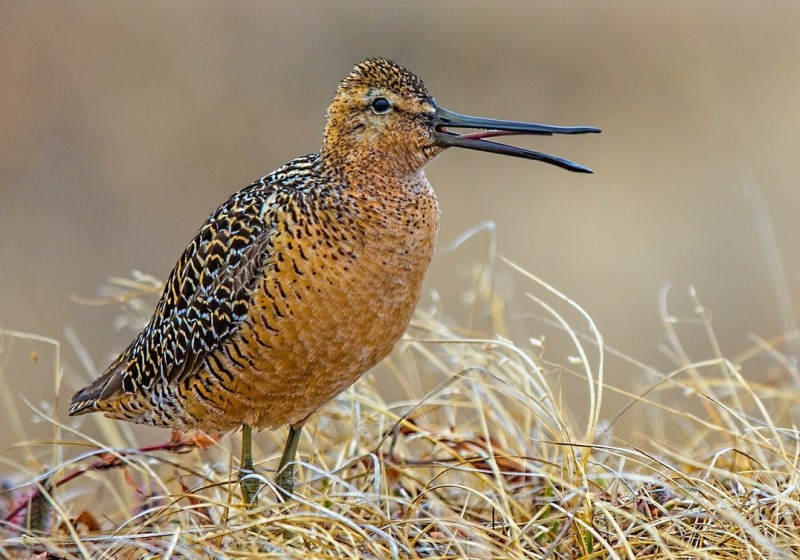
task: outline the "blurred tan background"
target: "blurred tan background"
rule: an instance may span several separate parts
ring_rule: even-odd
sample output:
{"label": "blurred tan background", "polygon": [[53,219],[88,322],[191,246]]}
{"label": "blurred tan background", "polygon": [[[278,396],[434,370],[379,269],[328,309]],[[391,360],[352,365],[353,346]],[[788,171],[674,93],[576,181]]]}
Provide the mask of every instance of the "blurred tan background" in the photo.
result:
{"label": "blurred tan background", "polygon": [[[788,330],[793,301],[800,301],[800,195],[800,4],[792,0],[764,3],[727,0],[701,3],[593,2],[238,2],[5,2],[0,5],[0,327],[63,339],[65,327],[71,328],[101,370],[133,335],[113,328],[117,308],[76,305],[71,296],[95,297],[109,276],[128,276],[135,268],[163,279],[206,216],[232,193],[295,156],[315,151],[320,144],[325,110],[337,84],[356,62],[371,55],[392,58],[422,76],[441,106],[464,113],[566,125],[594,125],[604,129],[601,136],[527,139],[523,145],[572,159],[596,170],[594,176],[575,175],[547,165],[453,149],[427,168],[443,209],[441,247],[484,219],[496,222],[498,250],[577,300],[591,313],[609,344],[649,364],[668,369],[669,361],[657,350],[664,333],[658,311],[658,292],[669,282],[675,314],[692,311],[686,287],[693,284],[712,314],[723,352],[733,355],[750,345],[752,332],[767,339]],[[30,344],[2,339],[0,361],[11,400],[52,401],[52,352],[37,344],[38,362],[32,359]],[[457,256],[442,255],[429,282],[444,295],[445,311],[459,315],[453,265],[484,257],[483,243],[474,242]],[[70,346],[64,345],[65,398],[88,374]],[[607,370],[613,384],[635,386],[639,370],[618,362]],[[762,233],[767,225],[750,193],[760,192],[774,232],[774,244]],[[684,331],[699,340],[697,359],[709,356],[702,329]],[[775,288],[777,250],[789,299]],[[15,440],[13,430],[2,431],[0,445]]]}

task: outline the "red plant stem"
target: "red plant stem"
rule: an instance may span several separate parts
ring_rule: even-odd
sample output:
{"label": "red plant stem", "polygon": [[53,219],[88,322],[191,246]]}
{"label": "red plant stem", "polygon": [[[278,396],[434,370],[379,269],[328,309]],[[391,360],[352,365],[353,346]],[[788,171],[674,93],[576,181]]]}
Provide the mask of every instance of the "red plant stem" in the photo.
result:
{"label": "red plant stem", "polygon": [[[160,451],[178,452],[198,447],[198,443],[194,439],[180,440],[174,439],[165,443],[142,447],[132,451],[126,450],[102,453],[103,457],[87,467],[74,470],[55,483],[53,488],[57,488],[86,473],[93,470],[104,470],[118,467],[124,464],[121,458],[125,456]],[[22,499],[5,518],[6,523],[13,524],[14,520],[35,500],[42,497],[41,484]]]}

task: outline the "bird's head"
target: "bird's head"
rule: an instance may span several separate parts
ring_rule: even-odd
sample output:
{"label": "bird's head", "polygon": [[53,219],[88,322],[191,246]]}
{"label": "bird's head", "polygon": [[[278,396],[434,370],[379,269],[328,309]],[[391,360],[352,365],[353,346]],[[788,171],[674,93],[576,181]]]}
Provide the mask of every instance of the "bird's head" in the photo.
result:
{"label": "bird's head", "polygon": [[[322,153],[348,166],[365,167],[379,171],[395,170],[407,174],[417,173],[431,160],[448,147],[460,147],[542,161],[573,171],[591,173],[589,169],[575,163],[550,155],[485,140],[492,137],[512,135],[540,135],[597,133],[601,130],[591,127],[561,127],[530,123],[489,119],[458,114],[439,107],[423,82],[417,76],[395,63],[385,59],[377,58],[362,62],[342,81],[328,110],[328,116]],[[459,133],[453,129],[473,129],[468,133]]]}

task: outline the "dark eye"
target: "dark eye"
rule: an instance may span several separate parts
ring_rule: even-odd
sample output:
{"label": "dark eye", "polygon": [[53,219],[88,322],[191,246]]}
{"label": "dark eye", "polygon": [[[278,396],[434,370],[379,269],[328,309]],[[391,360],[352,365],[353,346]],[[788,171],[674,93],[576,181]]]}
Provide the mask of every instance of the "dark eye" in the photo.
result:
{"label": "dark eye", "polygon": [[374,112],[378,114],[384,114],[389,112],[392,108],[391,102],[384,97],[377,97],[371,102],[371,107]]}

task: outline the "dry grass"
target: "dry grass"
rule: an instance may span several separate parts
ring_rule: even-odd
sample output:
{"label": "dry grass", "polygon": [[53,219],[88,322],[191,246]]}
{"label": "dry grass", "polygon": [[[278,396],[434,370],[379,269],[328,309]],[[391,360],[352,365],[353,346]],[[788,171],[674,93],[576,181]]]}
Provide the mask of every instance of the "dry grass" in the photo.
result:
{"label": "dry grass", "polygon": [[[499,265],[525,287],[511,314],[507,296],[495,296],[494,271],[478,270],[470,303],[484,328],[451,325],[433,304],[420,310],[409,333],[389,360],[324,409],[303,435],[296,499],[283,503],[268,481],[286,431],[260,434],[256,454],[265,484],[257,510],[242,507],[236,482],[238,437],[227,437],[200,450],[191,442],[157,445],[144,448],[127,425],[100,418],[67,420],[57,410],[38,412],[53,424],[51,441],[24,441],[0,455],[5,488],[0,495],[0,554],[7,557],[66,558],[526,558],[795,558],[800,556],[800,493],[798,489],[797,372],[776,346],[787,341],[763,342],[732,360],[719,354],[707,315],[698,302],[690,321],[705,327],[711,358],[696,362],[684,350],[674,328],[683,321],[664,315],[669,351],[677,366],[663,373],[641,365],[642,376],[621,388],[604,382],[605,365],[632,360],[606,347],[589,316],[576,303],[509,262]],[[613,436],[613,424],[619,415],[602,407],[608,392],[624,393],[631,404],[619,414],[639,414],[644,443],[631,444]],[[4,404],[9,425],[24,426],[31,410],[7,397]],[[582,381],[582,394],[565,406],[560,381],[571,377]],[[119,298],[128,316],[140,321],[150,306],[136,298]],[[514,321],[520,314],[532,314],[536,337]],[[553,364],[554,347],[569,344],[569,358]],[[61,393],[60,364],[55,362],[56,393]],[[380,388],[395,387],[391,401]],[[85,435],[89,428],[101,430],[95,439]],[[4,332],[6,341],[24,335]]]}

